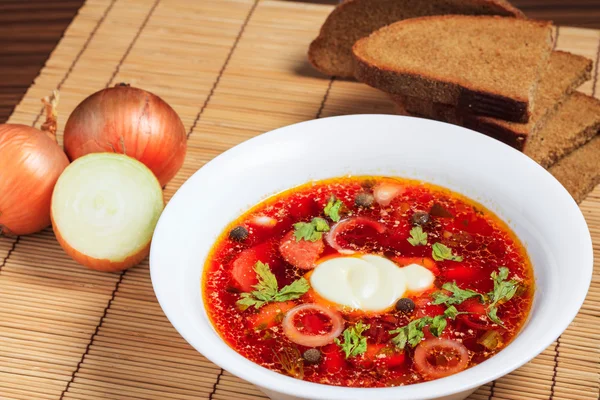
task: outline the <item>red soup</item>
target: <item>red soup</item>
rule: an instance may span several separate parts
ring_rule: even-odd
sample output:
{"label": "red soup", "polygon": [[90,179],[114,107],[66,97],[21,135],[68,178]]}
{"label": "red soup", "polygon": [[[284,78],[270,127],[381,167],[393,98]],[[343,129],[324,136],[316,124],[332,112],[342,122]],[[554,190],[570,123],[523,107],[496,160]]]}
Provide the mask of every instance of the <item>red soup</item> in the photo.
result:
{"label": "red soup", "polygon": [[356,177],[313,182],[269,198],[251,209],[228,227],[217,241],[207,260],[202,287],[209,318],[224,340],[241,355],[262,366],[299,379],[333,385],[359,387],[397,386],[435,379],[454,374],[482,362],[502,349],[514,338],[526,319],[532,302],[533,288],[532,269],[525,249],[508,227],[487,209],[459,194],[422,182],[381,177]]}

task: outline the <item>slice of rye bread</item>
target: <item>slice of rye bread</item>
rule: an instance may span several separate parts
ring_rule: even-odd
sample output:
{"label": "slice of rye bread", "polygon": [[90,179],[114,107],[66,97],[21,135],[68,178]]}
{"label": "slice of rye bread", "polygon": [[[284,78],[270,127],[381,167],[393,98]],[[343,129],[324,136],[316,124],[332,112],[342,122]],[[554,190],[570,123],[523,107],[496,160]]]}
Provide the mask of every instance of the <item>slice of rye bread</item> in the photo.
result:
{"label": "slice of rye bread", "polygon": [[[600,123],[600,100],[576,92],[563,103],[559,110],[536,135],[536,141],[528,142],[525,153],[546,168],[562,183],[578,203],[600,183]],[[401,114],[412,115],[404,110],[400,105],[398,109]]]}
{"label": "slice of rye bread", "polygon": [[471,15],[495,15],[524,18],[523,13],[504,0],[346,0],[337,6],[330,14],[322,26],[319,35],[310,45],[308,52],[308,59],[314,67],[325,74],[340,77],[354,77],[354,60],[352,56],[352,47],[357,40],[367,36],[382,27],[401,20],[424,16],[456,14]]}
{"label": "slice of rye bread", "polygon": [[533,107],[534,94],[541,75],[547,67],[553,43],[552,27],[550,22],[491,16],[446,15],[416,18],[393,23],[354,43],[353,51],[356,61],[355,75],[358,80],[390,94],[397,94],[422,98],[456,107],[472,115],[489,116],[515,122],[527,122]]}
{"label": "slice of rye bread", "polygon": [[546,122],[557,110],[560,104],[578,87],[586,81],[590,79],[593,61],[584,57],[561,51],[553,51],[550,57],[548,67],[541,77],[535,96],[535,107],[528,122],[524,123],[511,122],[489,117],[462,115],[457,108],[443,104],[435,103],[420,98],[409,96],[391,95],[393,101],[400,105],[408,113],[459,125],[475,130],[497,139],[520,150],[524,148],[526,141],[533,136],[543,127]]}
{"label": "slice of rye bread", "polygon": [[563,158],[550,168],[549,171],[570,193],[577,203],[580,203],[600,182],[600,136],[597,136],[588,143],[577,149]]}
{"label": "slice of rye bread", "polygon": [[[592,139],[600,130],[600,100],[575,91],[558,109],[556,113],[539,132],[528,140],[524,147],[523,152],[544,167],[548,168],[562,158]],[[596,161],[600,165],[600,158]]]}

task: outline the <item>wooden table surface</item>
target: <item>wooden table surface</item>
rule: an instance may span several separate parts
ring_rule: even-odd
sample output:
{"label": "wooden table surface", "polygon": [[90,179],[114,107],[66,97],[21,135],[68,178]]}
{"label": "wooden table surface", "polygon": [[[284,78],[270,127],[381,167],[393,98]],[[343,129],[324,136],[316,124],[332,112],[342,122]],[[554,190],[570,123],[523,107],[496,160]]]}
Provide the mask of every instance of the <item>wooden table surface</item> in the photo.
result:
{"label": "wooden table surface", "polygon": [[[40,70],[84,0],[0,0],[0,123],[5,122]],[[600,29],[600,0],[513,0],[513,4],[520,8],[531,18],[548,19],[559,25],[577,26]],[[288,0],[318,3],[335,4],[338,0]]]}

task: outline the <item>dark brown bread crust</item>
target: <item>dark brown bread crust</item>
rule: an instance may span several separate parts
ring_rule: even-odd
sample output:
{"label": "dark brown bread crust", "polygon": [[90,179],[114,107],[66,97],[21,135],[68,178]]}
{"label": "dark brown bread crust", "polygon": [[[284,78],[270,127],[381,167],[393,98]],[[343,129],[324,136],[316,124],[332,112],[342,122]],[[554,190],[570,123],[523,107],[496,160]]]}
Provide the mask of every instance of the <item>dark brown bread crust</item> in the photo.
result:
{"label": "dark brown bread crust", "polygon": [[[600,132],[600,100],[575,91],[559,106],[557,111],[538,132],[526,141],[523,136],[517,136],[512,132],[504,131],[502,126],[481,126],[486,122],[476,118],[470,121],[466,117],[461,121],[461,125],[492,137],[520,150],[544,167],[548,168],[567,155],[589,141]],[[408,111],[399,103],[398,108],[400,113],[426,118],[432,118],[427,115]],[[445,122],[449,121],[444,118],[434,118]],[[456,116],[453,111],[450,116]],[[437,117],[441,117],[438,112]]]}
{"label": "dark brown bread crust", "polygon": [[[576,102],[567,100],[575,89],[591,78],[592,61],[584,57],[560,51],[555,51],[552,56],[550,70],[540,82],[540,89],[536,95],[536,109],[533,114],[535,118],[526,124],[512,123],[502,120],[486,117],[464,115],[456,108],[442,104],[433,103],[423,99],[413,97],[391,96],[393,101],[402,107],[409,114],[444,121],[469,128],[495,138],[522,151],[526,142],[530,138],[534,138],[533,146],[538,139],[537,134],[554,115],[559,112],[560,106],[566,99],[570,110],[579,111],[592,108],[587,100],[578,98]],[[574,95],[578,97],[582,95]]]}
{"label": "dark brown bread crust", "polygon": [[582,146],[565,157],[548,170],[570,193],[577,203],[582,202],[585,198],[600,182],[600,136],[597,136],[588,143]]}
{"label": "dark brown bread crust", "polygon": [[523,149],[524,144],[526,137],[525,135],[515,135],[514,132],[505,130],[497,126],[485,126],[485,124],[475,118],[471,117],[473,120],[469,123],[465,123],[470,116],[460,116],[460,123],[454,118],[457,116],[455,111],[451,110],[448,110],[448,115],[444,117],[441,109],[440,111],[433,116],[429,113],[423,113],[416,111],[409,111],[404,107],[402,102],[397,99],[393,99],[397,106],[397,110],[400,114],[435,120],[465,127],[484,134],[498,140],[519,150]]}
{"label": "dark brown bread crust", "polygon": [[468,115],[464,117],[464,127],[483,133],[521,151],[524,147],[527,137],[527,135],[516,133],[501,126],[488,123],[489,122],[476,117]]}
{"label": "dark brown bread crust", "polygon": [[505,0],[346,0],[337,6],[327,18],[320,30],[319,36],[310,45],[307,58],[315,68],[327,75],[343,77],[354,77],[354,61],[352,55],[352,46],[359,39],[367,36],[379,28],[404,19],[425,16],[451,14],[478,15],[497,15],[521,18],[525,18],[524,14]]}
{"label": "dark brown bread crust", "polygon": [[562,158],[591,140],[600,131],[600,100],[586,95],[576,91],[560,106],[557,112],[547,125],[529,140],[525,145],[523,152],[544,167],[548,168]]}
{"label": "dark brown bread crust", "polygon": [[[515,122],[527,122],[530,114],[527,107],[527,102],[520,101],[491,93],[485,93],[476,91],[450,83],[431,80],[421,75],[404,73],[400,75],[395,71],[369,64],[367,61],[358,60],[355,69],[356,79],[368,85],[381,90],[399,99],[405,93],[409,92],[411,97],[419,98],[426,97],[430,103],[439,103],[440,107],[432,118],[443,120],[440,114],[445,115],[456,113],[457,121],[462,121],[463,115],[473,114],[508,120]],[[456,107],[446,104],[453,101],[460,112],[451,111]],[[445,107],[449,111],[444,111]]]}
{"label": "dark brown bread crust", "polygon": [[[555,120],[561,118],[560,113],[549,120],[547,126],[538,132],[539,137],[545,137],[551,141],[556,142],[551,145],[547,143],[523,151],[529,156],[544,167],[558,179],[578,203],[584,200],[588,193],[592,191],[600,182],[600,100],[575,92],[573,96],[586,98],[585,102],[596,105],[589,111],[588,118],[592,120],[579,131],[575,129],[562,129],[559,122],[557,127],[551,124],[557,124]],[[398,113],[405,115],[428,118],[429,117],[407,112],[400,102],[397,106]],[[552,140],[548,135],[563,135],[557,140]],[[571,117],[574,113],[567,113],[567,119],[572,121]],[[585,103],[580,106],[585,108]],[[571,133],[565,136],[565,132]]]}
{"label": "dark brown bread crust", "polygon": [[375,32],[370,36],[357,41],[353,47],[355,62],[355,77],[360,81],[392,95],[410,96],[425,99],[432,102],[444,104],[458,108],[462,114],[485,116],[523,123],[528,121],[533,107],[533,95],[539,79],[547,65],[553,41],[551,22],[545,21],[532,21],[522,22],[532,27],[543,28],[545,36],[540,60],[536,62],[537,80],[532,81],[528,95],[521,98],[514,98],[490,91],[481,91],[477,86],[479,82],[459,82],[449,77],[442,78],[426,76],[420,72],[405,67],[388,66],[378,60],[367,59],[373,57],[367,55],[370,42],[379,35],[393,37],[397,30],[402,30],[406,27],[422,24],[424,30],[428,24],[443,21],[448,21],[485,26],[491,21],[501,23],[514,20],[509,18],[494,16],[463,16],[448,15],[444,16],[423,17],[395,23]]}
{"label": "dark brown bread crust", "polygon": [[472,117],[468,121],[458,108],[442,104],[433,103],[425,99],[402,96],[392,96],[392,100],[396,103],[401,103],[406,112],[428,118],[436,119],[477,130],[482,133],[499,138],[512,133],[516,139],[508,138],[507,143],[515,142],[518,149],[522,149],[523,140],[536,134],[556,112],[560,104],[578,87],[591,78],[592,60],[563,51],[553,51],[548,69],[540,81],[535,97],[536,107],[530,120],[527,124],[515,123],[488,117]]}

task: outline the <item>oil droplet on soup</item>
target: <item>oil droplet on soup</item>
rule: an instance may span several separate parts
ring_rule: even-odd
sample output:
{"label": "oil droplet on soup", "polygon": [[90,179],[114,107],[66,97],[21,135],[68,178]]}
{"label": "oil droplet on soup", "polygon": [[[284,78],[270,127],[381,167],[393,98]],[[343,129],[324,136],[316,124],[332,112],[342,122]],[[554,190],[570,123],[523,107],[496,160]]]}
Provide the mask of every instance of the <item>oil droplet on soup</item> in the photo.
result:
{"label": "oil droplet on soup", "polygon": [[419,181],[371,176],[334,179],[314,182],[283,192],[256,205],[224,229],[207,258],[201,288],[211,322],[227,344],[244,357],[267,368],[303,380],[347,387],[380,387],[412,384],[451,375],[482,362],[503,349],[518,333],[530,310],[534,287],[532,268],[524,247],[506,224],[483,206],[457,193]]}

